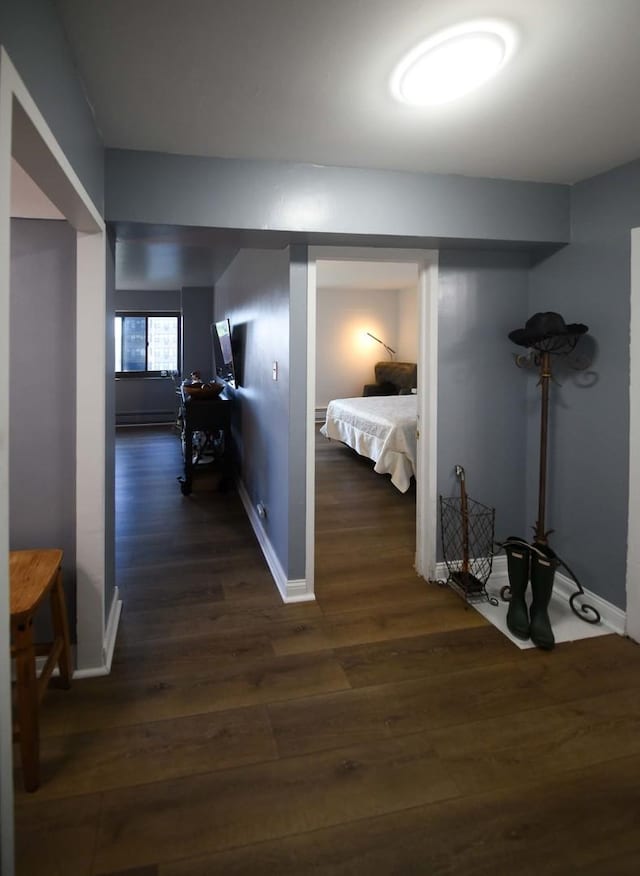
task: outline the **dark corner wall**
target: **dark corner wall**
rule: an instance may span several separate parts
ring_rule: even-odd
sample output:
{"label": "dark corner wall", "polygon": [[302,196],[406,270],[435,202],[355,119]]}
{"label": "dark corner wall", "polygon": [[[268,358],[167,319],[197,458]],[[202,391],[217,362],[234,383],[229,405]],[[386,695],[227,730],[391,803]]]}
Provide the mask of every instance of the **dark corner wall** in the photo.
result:
{"label": "dark corner wall", "polygon": [[183,340],[182,375],[187,378],[192,371],[199,370],[205,383],[215,377],[211,331],[211,324],[213,320],[213,287],[182,287],[181,294],[182,331]]}
{"label": "dark corner wall", "polygon": [[[589,325],[589,333],[577,348],[593,359],[589,372],[559,370],[559,384],[551,387],[549,526],[556,530],[552,536],[554,547],[578,575],[584,586],[624,609],[627,600],[625,591],[629,460],[629,349],[631,228],[640,226],[640,160],[572,186],[571,195],[571,245],[531,267],[529,310],[533,312],[549,310],[559,311],[567,322],[581,322]],[[536,515],[537,431],[537,395],[530,376],[527,432],[530,436],[527,520],[533,524]]]}
{"label": "dark corner wall", "polygon": [[[10,352],[10,549],[61,547],[64,552],[64,582],[72,634],[75,630],[76,528],[76,277],[75,273],[76,233],[65,221],[12,219],[11,225]],[[46,638],[50,633],[46,614],[40,621],[39,634]]]}

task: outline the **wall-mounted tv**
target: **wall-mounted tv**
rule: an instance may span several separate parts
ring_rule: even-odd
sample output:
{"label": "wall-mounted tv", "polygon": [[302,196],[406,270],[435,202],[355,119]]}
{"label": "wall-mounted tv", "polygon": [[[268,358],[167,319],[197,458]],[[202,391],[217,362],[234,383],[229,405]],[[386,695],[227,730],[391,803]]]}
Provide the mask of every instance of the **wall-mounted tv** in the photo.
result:
{"label": "wall-mounted tv", "polygon": [[235,372],[231,340],[231,329],[229,319],[223,319],[211,325],[212,340],[214,356],[215,370],[217,376],[226,382],[235,387]]}

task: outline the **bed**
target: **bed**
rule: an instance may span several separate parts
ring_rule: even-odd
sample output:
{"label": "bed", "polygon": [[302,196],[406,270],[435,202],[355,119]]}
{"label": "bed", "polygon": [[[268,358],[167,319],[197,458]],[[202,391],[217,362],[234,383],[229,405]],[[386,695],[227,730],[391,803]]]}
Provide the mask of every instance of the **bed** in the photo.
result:
{"label": "bed", "polygon": [[341,441],[363,456],[375,461],[374,472],[381,474],[390,474],[392,483],[400,492],[406,492],[415,473],[417,418],[417,396],[413,394],[404,395],[376,396],[330,400],[327,409],[326,420],[320,431],[327,438]]}

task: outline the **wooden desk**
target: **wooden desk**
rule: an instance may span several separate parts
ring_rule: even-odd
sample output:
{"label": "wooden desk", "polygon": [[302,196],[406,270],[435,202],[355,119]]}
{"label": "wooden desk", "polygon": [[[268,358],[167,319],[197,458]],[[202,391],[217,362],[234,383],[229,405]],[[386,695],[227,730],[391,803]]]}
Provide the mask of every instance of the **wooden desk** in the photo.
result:
{"label": "wooden desk", "polygon": [[[39,787],[39,728],[38,709],[54,667],[58,665],[63,685],[68,688],[71,682],[72,670],[68,628],[61,570],[63,551],[57,549],[10,551],[10,595],[11,653],[16,662],[16,699],[17,727],[14,731],[14,738],[19,739],[25,789],[32,792]],[[48,594],[50,596],[54,636],[54,642],[36,646],[33,639],[33,622],[36,611]],[[36,655],[47,655],[47,660],[40,676],[36,676]]]}
{"label": "wooden desk", "polygon": [[184,476],[180,481],[183,495],[191,494],[194,467],[193,458],[193,433],[197,431],[211,434],[221,433],[222,448],[221,456],[224,473],[224,483],[228,482],[231,474],[231,443],[230,426],[232,401],[223,395],[211,398],[190,397],[182,392],[181,399],[182,441],[184,465]]}

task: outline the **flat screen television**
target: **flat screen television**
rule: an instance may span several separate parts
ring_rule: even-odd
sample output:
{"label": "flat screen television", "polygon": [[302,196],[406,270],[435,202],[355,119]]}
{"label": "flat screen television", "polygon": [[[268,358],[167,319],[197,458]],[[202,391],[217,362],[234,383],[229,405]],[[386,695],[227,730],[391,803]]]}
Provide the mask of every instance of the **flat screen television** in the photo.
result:
{"label": "flat screen television", "polygon": [[235,373],[231,340],[231,329],[229,319],[223,319],[212,324],[211,327],[215,367],[216,375],[226,382],[235,387]]}

